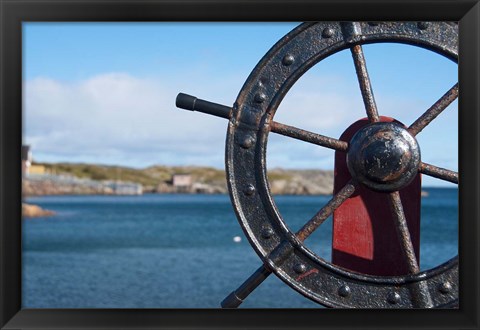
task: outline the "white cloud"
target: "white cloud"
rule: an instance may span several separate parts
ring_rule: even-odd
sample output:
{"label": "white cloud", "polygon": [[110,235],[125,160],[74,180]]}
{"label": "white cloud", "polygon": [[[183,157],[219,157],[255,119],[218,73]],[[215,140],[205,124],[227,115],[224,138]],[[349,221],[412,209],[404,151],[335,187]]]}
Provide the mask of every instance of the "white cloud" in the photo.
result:
{"label": "white cloud", "polygon": [[[191,93],[199,97],[228,105],[233,103],[242,83],[242,77],[227,77],[203,83],[197,79],[181,77],[167,82],[156,79],[140,78],[121,73],[107,73],[77,82],[63,82],[45,78],[37,78],[25,83],[24,114],[24,140],[31,145],[36,158],[61,159],[65,161],[92,160],[105,163],[125,162],[134,166],[145,166],[157,163],[179,164],[186,163],[223,166],[224,147],[227,124],[225,120],[197,113],[193,113],[177,109],[174,104],[177,93],[181,91]],[[287,122],[294,117],[299,126],[309,128],[327,128],[340,125],[341,120],[334,116],[328,119],[323,111],[329,112],[333,106],[341,117],[350,106],[335,93],[312,96],[308,91],[293,94],[292,98],[286,99],[280,108],[298,106],[298,113],[292,112],[286,115]],[[327,104],[324,108],[318,104]]]}
{"label": "white cloud", "polygon": [[176,109],[174,105],[176,94],[180,91],[156,80],[136,78],[126,74],[113,73],[101,75],[76,83],[64,83],[46,78],[38,78],[26,83],[24,105],[24,138],[26,143],[31,143],[34,155],[53,155],[59,159],[96,159],[100,162],[118,162],[117,158],[127,160],[127,164],[143,166],[156,163],[181,163],[183,159],[196,155],[199,163],[207,163],[218,154],[223,155],[224,142],[222,140],[226,131],[226,121]]}

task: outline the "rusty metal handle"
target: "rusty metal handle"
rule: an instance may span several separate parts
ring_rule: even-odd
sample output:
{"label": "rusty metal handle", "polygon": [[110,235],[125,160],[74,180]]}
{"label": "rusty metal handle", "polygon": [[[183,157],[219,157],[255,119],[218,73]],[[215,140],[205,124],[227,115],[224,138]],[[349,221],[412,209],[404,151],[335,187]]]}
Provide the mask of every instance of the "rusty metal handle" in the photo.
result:
{"label": "rusty metal handle", "polygon": [[237,308],[248,296],[252,292],[269,276],[272,272],[263,265],[255,271],[238,289],[230,293],[221,303],[221,308]]}
{"label": "rusty metal handle", "polygon": [[223,105],[199,99],[197,97],[182,93],[179,93],[176,98],[176,106],[186,110],[197,111],[208,114],[228,119],[230,119],[231,108]]}

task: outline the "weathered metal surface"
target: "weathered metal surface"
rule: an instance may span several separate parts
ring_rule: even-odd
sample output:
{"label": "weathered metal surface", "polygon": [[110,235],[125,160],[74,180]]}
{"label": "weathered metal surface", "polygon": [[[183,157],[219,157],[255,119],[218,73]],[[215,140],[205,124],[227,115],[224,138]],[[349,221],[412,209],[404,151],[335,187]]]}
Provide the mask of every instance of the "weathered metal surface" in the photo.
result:
{"label": "weathered metal surface", "polygon": [[419,172],[434,177],[447,181],[457,184],[458,184],[458,174],[457,172],[442,168],[423,162],[422,162],[419,167]]}
{"label": "weathered metal surface", "polygon": [[[274,46],[259,63],[246,82],[235,103],[229,125],[227,137],[226,164],[231,198],[241,225],[254,248],[268,268],[272,269],[278,277],[310,299],[331,307],[353,307],[358,306],[375,308],[379,307],[392,308],[414,307],[411,291],[408,283],[425,281],[429,289],[438,292],[430,286],[446,277],[451,280],[459,270],[454,260],[441,272],[430,271],[413,275],[389,278],[361,275],[343,270],[325,261],[306,248],[289,229],[281,217],[269,192],[265,159],[267,138],[275,112],[284,96],[301,75],[320,60],[352,45],[345,40],[341,23],[333,22],[324,23],[307,23],[300,26]],[[348,36],[363,43],[386,41],[408,43],[427,48],[442,54],[451,59],[456,60],[458,35],[457,26],[443,23],[429,23],[428,28],[423,30],[419,28],[415,22],[405,23],[380,23],[375,26],[358,22],[356,35]],[[268,256],[282,241],[289,241],[295,250],[280,263],[273,263]],[[449,304],[443,295],[436,294],[433,300],[433,307]],[[386,300],[393,290],[401,297],[394,305]],[[339,288],[346,285],[350,288],[350,295],[343,297],[338,294]],[[242,148],[240,143],[248,135],[253,141],[249,148]],[[255,187],[255,193],[248,197],[243,191],[249,183]],[[267,226],[275,233],[268,239],[262,238],[262,232]],[[303,264],[306,270],[301,276],[293,269],[296,264]],[[262,95],[261,103],[258,95]]]}
{"label": "weathered metal surface", "polygon": [[389,198],[390,204],[391,209],[396,223],[397,234],[403,247],[404,260],[406,261],[410,274],[417,274],[420,270],[413,246],[403,208],[401,200],[400,195],[397,191],[391,193]]}
{"label": "weathered metal surface", "polygon": [[301,241],[303,241],[315,231],[333,212],[337,208],[347,199],[354,193],[355,189],[355,182],[349,182],[336,194],[334,196],[320,211],[316,213],[314,217],[310,220],[296,233],[296,237]]}
{"label": "weathered metal surface", "polygon": [[256,289],[272,272],[263,265],[257,269],[239,288],[228,295],[221,303],[221,308],[235,308],[239,306],[248,295]]}
{"label": "weathered metal surface", "polygon": [[411,125],[408,129],[411,134],[415,136],[420,132],[441,113],[446,108],[458,97],[458,83],[457,83],[448,91],[434,104]]}
{"label": "weathered metal surface", "polygon": [[[266,147],[269,134],[275,126],[281,134],[286,133],[305,141],[324,140],[317,137],[312,138],[306,131],[288,129],[272,123],[277,108],[290,88],[311,67],[326,57],[345,49],[351,48],[368,116],[373,123],[378,115],[360,44],[387,42],[404,43],[421,47],[434,51],[456,62],[458,57],[458,25],[449,23],[437,22],[356,22],[352,23],[322,22],[302,24],[274,45],[254,69],[242,88],[234,105],[227,115],[224,110],[213,114],[230,119],[227,133],[226,150],[227,180],[233,205],[240,223],[251,244],[262,260],[265,268],[272,271],[287,284],[308,298],[329,307],[410,308],[419,306],[434,307],[449,307],[458,305],[458,258],[454,258],[448,262],[428,271],[402,276],[387,277],[366,275],[349,271],[325,261],[308,249],[298,237],[290,230],[283,220],[270,193],[266,167]],[[420,163],[419,172],[451,180],[451,173],[444,173],[433,166]],[[418,291],[422,297],[430,295],[431,300],[419,299]],[[331,139],[324,145],[333,147]],[[238,302],[243,299],[237,296],[234,300]]]}
{"label": "weathered metal surface", "polygon": [[[337,208],[348,198],[355,192],[355,185],[353,182],[349,182],[318,212],[296,233],[296,237],[301,241],[303,241],[315,231],[333,212]],[[253,274],[236,290],[224,299],[221,304],[222,308],[237,308],[249,294],[271,274],[271,271],[263,265]],[[285,244],[279,244],[275,250],[270,255],[270,260],[279,259],[277,260],[284,259],[286,255],[292,252],[291,247]],[[294,266],[294,271],[300,274],[304,273],[306,269],[304,264],[298,264]],[[267,239],[271,237],[271,234],[265,235],[266,232],[274,234],[271,230],[262,232],[262,237]],[[277,256],[277,258],[272,258],[273,254]]]}
{"label": "weathered metal surface", "polygon": [[379,122],[379,117],[377,108],[373,93],[372,87],[370,81],[362,48],[361,44],[357,44],[350,48],[354,60],[355,68],[357,75],[364,104],[366,109],[367,115],[371,122]]}
{"label": "weathered metal surface", "polygon": [[[390,207],[394,216],[395,223],[395,227],[397,230],[397,235],[403,248],[402,253],[410,274],[418,274],[420,270],[419,264],[415,254],[414,248],[405,216],[399,191],[391,192],[389,196]],[[415,283],[410,286],[410,290],[413,307],[420,308],[431,308],[433,304],[429,290],[425,283],[419,282],[421,283]]]}
{"label": "weathered metal surface", "polygon": [[409,184],[413,180],[417,173],[420,162],[420,149],[415,139],[406,129],[395,123],[391,122],[375,122],[363,127],[352,137],[347,155],[347,165],[352,176],[361,183],[374,190],[391,192],[401,189]]}
{"label": "weathered metal surface", "polygon": [[347,151],[348,147],[348,142],[343,141],[311,132],[291,126],[290,126],[273,121],[270,125],[271,132],[277,133],[285,136],[305,141],[314,144],[328,148],[341,151]]}
{"label": "weathered metal surface", "polygon": [[[294,127],[273,121],[270,125],[270,130],[275,133],[321,146],[336,150],[347,151],[348,147],[348,142],[343,141]],[[196,111],[224,118],[229,119],[232,111],[231,107],[226,106],[200,99],[194,96],[189,95],[182,93],[178,93],[176,100],[176,106],[186,110]]]}
{"label": "weathered metal surface", "polygon": [[[397,237],[395,222],[389,206],[389,194],[370,189],[361,183],[355,194],[336,209],[333,216],[332,259],[333,264],[358,272],[378,276],[395,276],[409,274],[407,264],[402,261],[402,247]],[[402,201],[409,230],[416,256],[420,258],[420,220],[421,198],[421,179],[419,173],[412,182],[400,191]],[[334,194],[338,191],[352,178],[346,163],[346,153],[336,151],[335,156],[334,185]],[[364,118],[350,125],[341,136],[339,140],[350,141],[357,131],[369,124],[369,120]],[[396,122],[393,118],[381,116],[378,119],[382,122]]]}

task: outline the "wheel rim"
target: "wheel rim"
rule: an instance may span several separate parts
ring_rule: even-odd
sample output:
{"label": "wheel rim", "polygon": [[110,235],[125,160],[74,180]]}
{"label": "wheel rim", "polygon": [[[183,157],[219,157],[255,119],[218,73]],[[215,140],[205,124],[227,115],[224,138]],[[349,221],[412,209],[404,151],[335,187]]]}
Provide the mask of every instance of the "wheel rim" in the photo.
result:
{"label": "wheel rim", "polygon": [[[302,239],[288,229],[279,212],[270,193],[266,167],[266,146],[274,115],[282,99],[297,80],[310,68],[325,58],[355,45],[384,42],[404,43],[425,48],[440,54],[456,62],[457,58],[458,28],[457,24],[424,22],[392,23],[349,23],[328,22],[302,24],[283,38],[269,51],[252,72],[239,94],[235,103],[227,132],[226,155],[227,180],[233,205],[241,226],[250,242],[266,266],[287,284],[308,298],[329,307],[401,308],[424,307],[445,307],[458,305],[458,256],[433,269],[404,276],[382,277],[353,273],[323,260],[305,246]],[[375,119],[375,111],[369,111],[368,94],[364,99],[369,118]],[[346,196],[350,193],[351,187],[345,191]]]}

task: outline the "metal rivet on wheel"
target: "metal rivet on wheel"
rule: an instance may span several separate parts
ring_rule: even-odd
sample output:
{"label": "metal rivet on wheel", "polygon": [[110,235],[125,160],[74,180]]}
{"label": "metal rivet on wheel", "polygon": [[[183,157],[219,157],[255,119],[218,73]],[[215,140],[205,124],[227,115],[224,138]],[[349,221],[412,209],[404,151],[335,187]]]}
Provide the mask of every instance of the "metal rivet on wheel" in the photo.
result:
{"label": "metal rivet on wheel", "polygon": [[396,292],[391,292],[387,297],[387,301],[391,304],[395,304],[399,303],[401,299],[400,295]]}
{"label": "metal rivet on wheel", "polygon": [[338,290],[338,294],[342,297],[346,297],[350,295],[351,291],[350,287],[348,285],[345,285],[341,286]]}
{"label": "metal rivet on wheel", "polygon": [[254,101],[257,103],[263,103],[266,99],[266,95],[263,93],[256,93],[254,97]]}
{"label": "metal rivet on wheel", "polygon": [[429,24],[426,22],[419,22],[418,21],[417,26],[420,30],[425,30],[427,29]]}
{"label": "metal rivet on wheel", "polygon": [[247,136],[243,138],[240,144],[241,147],[245,149],[247,149],[253,146],[254,142],[254,141],[253,137],[249,136]]}
{"label": "metal rivet on wheel", "polygon": [[445,294],[449,293],[452,289],[452,285],[447,281],[448,282],[441,283],[438,288],[441,293],[444,294]]}
{"label": "metal rivet on wheel", "polygon": [[248,184],[245,189],[244,191],[245,195],[251,196],[249,195],[251,195],[255,192],[255,188],[252,184]]}
{"label": "metal rivet on wheel", "polygon": [[306,266],[304,264],[300,263],[299,263],[295,265],[294,265],[293,269],[296,273],[301,274],[305,272],[306,270]]}
{"label": "metal rivet on wheel", "polygon": [[289,54],[287,54],[287,56],[286,54],[282,60],[282,64],[286,66],[288,66],[294,63],[295,59],[293,55]]}
{"label": "metal rivet on wheel", "polygon": [[334,30],[330,28],[326,28],[324,29],[323,29],[322,33],[322,37],[325,38],[331,38],[334,34]]}
{"label": "metal rivet on wheel", "polygon": [[267,239],[271,238],[274,234],[274,232],[272,228],[264,228],[261,233],[261,236],[266,239]]}

